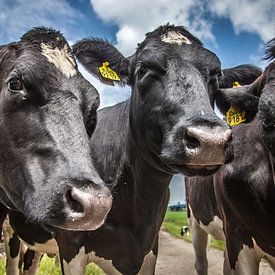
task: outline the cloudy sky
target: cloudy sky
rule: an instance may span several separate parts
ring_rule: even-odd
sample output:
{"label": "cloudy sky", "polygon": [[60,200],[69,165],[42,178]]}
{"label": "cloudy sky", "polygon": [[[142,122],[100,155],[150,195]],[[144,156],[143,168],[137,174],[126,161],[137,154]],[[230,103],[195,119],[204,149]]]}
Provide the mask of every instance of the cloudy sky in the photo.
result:
{"label": "cloudy sky", "polygon": [[[138,42],[142,41],[145,33],[152,30],[160,25],[168,22],[178,25],[182,25],[202,40],[205,46],[215,52],[221,58],[223,68],[245,63],[265,66],[261,61],[264,43],[275,36],[275,0],[208,0],[157,0],[153,2],[146,0],[132,1],[124,0],[14,0],[0,0],[0,44],[8,43],[19,39],[22,34],[34,26],[47,26],[60,30],[71,44],[84,37],[94,36],[107,38],[120,49],[125,56],[132,54]],[[128,88],[112,87],[105,87],[96,80],[90,77],[87,72],[83,72],[88,79],[98,88],[101,96],[101,107],[111,105],[128,97],[129,93]]]}

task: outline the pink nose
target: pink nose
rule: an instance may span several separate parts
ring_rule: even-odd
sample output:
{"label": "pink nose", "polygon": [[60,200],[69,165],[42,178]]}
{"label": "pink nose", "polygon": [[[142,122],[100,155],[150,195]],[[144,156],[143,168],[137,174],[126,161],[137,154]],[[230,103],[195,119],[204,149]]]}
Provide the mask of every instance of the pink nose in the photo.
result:
{"label": "pink nose", "polygon": [[66,210],[67,219],[66,223],[61,228],[68,228],[71,230],[94,230],[100,227],[104,222],[109,211],[110,211],[112,204],[112,197],[110,194],[106,195],[99,194],[99,191],[90,192],[86,192],[74,187],[70,188],[72,189],[68,189],[65,195],[66,207],[65,212]]}
{"label": "pink nose", "polygon": [[209,128],[205,126],[201,126],[195,127],[192,126],[187,128],[184,133],[182,142],[185,146],[187,154],[188,154],[193,165],[219,165],[225,163],[225,148],[230,141],[232,137],[232,131],[229,129],[224,130],[224,129],[220,127],[214,128]]}

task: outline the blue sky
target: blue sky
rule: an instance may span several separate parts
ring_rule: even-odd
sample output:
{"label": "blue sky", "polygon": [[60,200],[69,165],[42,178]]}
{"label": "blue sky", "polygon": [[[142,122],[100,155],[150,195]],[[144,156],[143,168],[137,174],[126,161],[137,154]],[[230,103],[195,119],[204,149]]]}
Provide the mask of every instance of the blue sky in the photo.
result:
{"label": "blue sky", "polygon": [[[105,37],[113,43],[127,56],[133,53],[137,43],[143,39],[145,33],[152,30],[158,26],[168,22],[184,26],[203,41],[205,46],[216,53],[220,58],[224,68],[246,63],[265,66],[261,59],[265,42],[275,37],[275,0],[222,0],[156,0],[153,5],[151,1],[145,0],[134,1],[124,0],[41,0],[0,0],[0,44],[16,41],[26,31],[35,26],[47,26],[60,30],[71,44],[82,38],[92,36]],[[99,90],[101,97],[101,107],[111,105],[128,97],[130,89],[118,87],[105,87],[81,68],[84,74]]]}

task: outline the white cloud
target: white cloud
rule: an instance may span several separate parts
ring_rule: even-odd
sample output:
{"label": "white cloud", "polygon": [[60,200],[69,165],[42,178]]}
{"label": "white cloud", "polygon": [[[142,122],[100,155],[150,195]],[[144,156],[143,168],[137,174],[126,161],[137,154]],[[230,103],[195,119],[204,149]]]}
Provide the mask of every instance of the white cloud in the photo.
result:
{"label": "white cloud", "polygon": [[[160,0],[152,2],[147,0],[133,1],[118,0],[114,2],[113,0],[90,0],[94,10],[103,21],[117,25],[119,29],[116,35],[117,41],[117,46],[125,55],[129,55],[133,53],[136,47],[136,44],[144,39],[144,34],[168,22],[179,25],[183,25],[193,33],[203,39],[213,41],[214,43],[215,39],[211,31],[211,25],[203,16],[202,0]],[[190,17],[191,11],[194,16]]]}
{"label": "white cloud", "polygon": [[12,41],[17,40],[20,36],[31,28],[37,26],[46,26],[55,28],[60,30],[66,34],[66,26],[74,24],[74,19],[78,16],[82,16],[79,12],[73,9],[66,0],[18,0],[12,1],[4,0],[0,0],[0,43],[6,43]]}
{"label": "white cloud", "polygon": [[137,42],[144,40],[144,34],[167,22],[185,26],[190,31],[201,39],[211,41],[216,47],[215,38],[212,32],[212,23],[213,19],[205,14],[210,11],[213,16],[217,16],[227,18],[231,21],[235,31],[237,34],[243,31],[257,33],[261,38],[265,42],[275,36],[275,4],[274,0],[212,0],[208,1],[202,0],[160,0],[152,2],[146,0],[134,1],[118,0],[114,2],[113,0],[90,0],[94,10],[100,18],[104,21],[118,26],[118,32],[116,33],[117,47],[126,55],[132,54],[135,49]]}
{"label": "white cloud", "polygon": [[275,4],[274,0],[222,0],[224,1],[216,0],[211,0],[207,2],[209,10],[215,15],[221,17],[225,17],[230,19],[237,34],[244,31],[256,33],[260,36],[263,41],[269,40],[275,36]]}

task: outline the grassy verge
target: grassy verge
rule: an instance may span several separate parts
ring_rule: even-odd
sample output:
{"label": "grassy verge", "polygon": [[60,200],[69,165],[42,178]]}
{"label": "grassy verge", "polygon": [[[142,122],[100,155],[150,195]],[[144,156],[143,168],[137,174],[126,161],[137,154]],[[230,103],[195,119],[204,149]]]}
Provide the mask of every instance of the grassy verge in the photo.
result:
{"label": "grassy verge", "polygon": [[[188,222],[187,213],[186,211],[181,211],[177,212],[173,211],[167,211],[165,217],[164,224],[163,222],[164,229],[172,235],[178,238],[184,239],[185,240],[191,242],[191,239],[189,234],[188,234],[183,237],[181,237],[180,232],[181,227],[185,225],[188,226]],[[211,238],[210,246],[221,250],[224,250],[224,242],[216,240],[213,238]]]}
{"label": "grassy verge", "polygon": [[[44,255],[40,264],[38,275],[61,275],[61,270],[59,266],[56,266],[55,262],[55,258],[50,258],[45,255]],[[103,275],[104,273],[101,269],[94,264],[89,264],[88,266],[87,264],[85,271],[85,275]],[[1,275],[5,275],[6,274],[5,269],[5,257],[2,257],[0,260],[0,273]]]}

